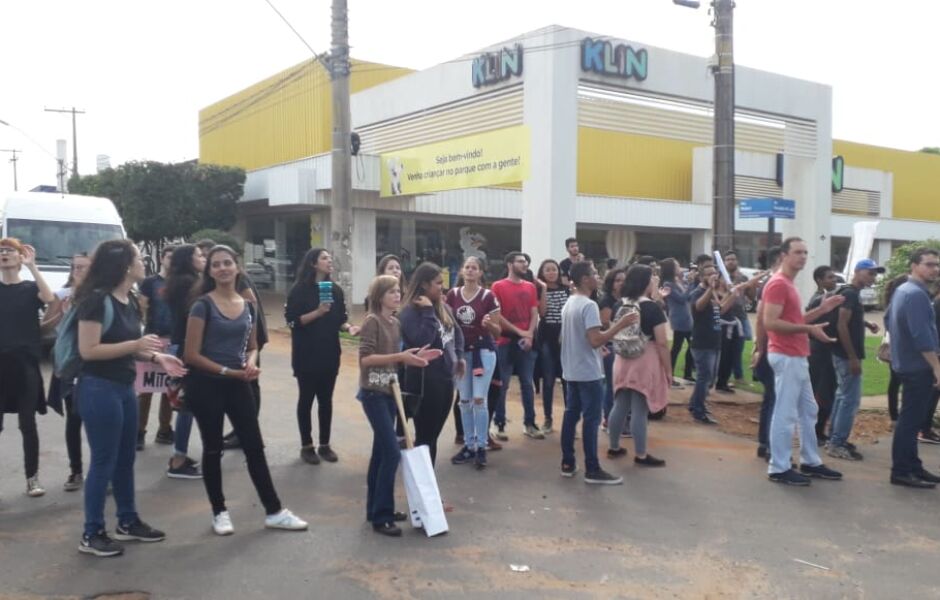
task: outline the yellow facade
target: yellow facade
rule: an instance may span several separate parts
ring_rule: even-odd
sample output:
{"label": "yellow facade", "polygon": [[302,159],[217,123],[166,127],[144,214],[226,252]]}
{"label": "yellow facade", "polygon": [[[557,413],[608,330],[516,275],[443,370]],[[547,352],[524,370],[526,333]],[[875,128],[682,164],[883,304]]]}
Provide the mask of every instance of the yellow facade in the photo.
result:
{"label": "yellow facade", "polygon": [[[329,152],[332,146],[332,108],[329,77],[323,65],[311,59],[279,73],[201,110],[199,116],[200,162],[242,167],[247,171]],[[413,72],[407,69],[353,60],[350,81],[350,92],[355,93]]]}
{"label": "yellow facade", "polygon": [[577,190],[578,194],[643,198],[682,201],[691,201],[692,189],[692,170],[693,149],[702,144],[671,139],[631,134],[579,126],[578,137],[578,155]]}
{"label": "yellow facade", "polygon": [[833,154],[843,156],[847,167],[869,168],[893,173],[893,218],[929,221],[940,221],[940,155],[899,150],[837,140],[833,140]]}

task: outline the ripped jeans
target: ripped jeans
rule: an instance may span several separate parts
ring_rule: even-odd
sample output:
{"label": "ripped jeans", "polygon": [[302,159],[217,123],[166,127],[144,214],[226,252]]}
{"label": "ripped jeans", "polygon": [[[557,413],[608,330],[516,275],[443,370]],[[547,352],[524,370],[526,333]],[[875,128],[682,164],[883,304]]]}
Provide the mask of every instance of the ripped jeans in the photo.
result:
{"label": "ripped jeans", "polygon": [[483,373],[475,376],[473,372],[472,357],[470,352],[463,353],[467,366],[464,376],[458,382],[459,404],[466,448],[472,450],[485,449],[488,437],[489,419],[487,404],[488,389],[496,366],[496,354],[493,350],[480,349],[480,357],[483,368]]}

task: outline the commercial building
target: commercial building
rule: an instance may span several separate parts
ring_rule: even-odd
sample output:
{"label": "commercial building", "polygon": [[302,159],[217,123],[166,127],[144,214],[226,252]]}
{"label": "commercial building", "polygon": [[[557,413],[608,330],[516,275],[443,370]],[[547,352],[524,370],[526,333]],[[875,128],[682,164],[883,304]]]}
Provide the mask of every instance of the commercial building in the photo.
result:
{"label": "commercial building", "polygon": [[[426,259],[454,268],[467,253],[485,254],[496,276],[504,252],[522,248],[534,259],[563,258],[565,238],[576,234],[586,255],[600,262],[609,257],[624,260],[637,253],[686,259],[710,249],[712,170],[711,160],[713,83],[708,59],[553,25],[421,71],[354,61],[351,78],[352,123],[361,140],[360,155],[353,157],[354,269],[353,298],[363,298],[379,255],[400,253],[411,265]],[[809,242],[812,264],[844,262],[855,221],[879,220],[873,256],[885,261],[896,244],[940,235],[940,156],[875,147],[832,139],[832,92],[829,86],[738,66],[736,70],[736,197],[781,197],[796,201],[795,219],[777,221],[776,235],[799,235]],[[200,111],[200,159],[204,162],[241,166],[249,171],[235,232],[248,242],[249,260],[262,257],[276,266],[276,285],[287,286],[297,260],[310,245],[326,244],[331,201],[330,110],[329,78],[321,65],[308,60]],[[754,264],[766,241],[767,219],[737,219],[735,240],[744,265]]]}

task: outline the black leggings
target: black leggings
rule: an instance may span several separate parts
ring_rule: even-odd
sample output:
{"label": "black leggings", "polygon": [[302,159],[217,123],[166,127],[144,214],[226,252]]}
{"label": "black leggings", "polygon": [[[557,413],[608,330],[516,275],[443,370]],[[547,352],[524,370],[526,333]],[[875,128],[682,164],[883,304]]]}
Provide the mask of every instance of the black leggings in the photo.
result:
{"label": "black leggings", "polygon": [[893,369],[889,367],[890,371],[890,378],[887,392],[888,402],[888,410],[891,421],[897,421],[899,414],[899,394],[902,382],[900,377]]}
{"label": "black leggings", "polygon": [[249,383],[232,378],[213,377],[193,371],[185,379],[185,396],[187,405],[193,414],[199,427],[203,443],[202,467],[204,484],[215,515],[226,510],[222,484],[221,462],[224,418],[228,417],[242,446],[251,479],[268,515],[278,513],[282,507],[274,487],[266,460],[263,442],[257,417],[257,409]]}
{"label": "black leggings", "polygon": [[322,447],[330,444],[332,416],[332,398],[339,369],[296,374],[299,391],[296,413],[302,447],[312,446],[312,423],[311,414],[314,401],[317,400],[318,410],[319,443]]}
{"label": "black leggings", "polygon": [[[674,372],[678,356],[680,354],[683,344],[691,341],[691,332],[687,332],[673,331],[673,341],[671,349],[671,364]],[[687,345],[685,354],[684,373],[684,379],[691,379],[694,367],[694,360],[692,356],[690,345]]]}
{"label": "black leggings", "polygon": [[73,410],[72,394],[71,393],[64,398],[65,414],[65,438],[71,473],[80,475],[83,471],[82,458],[82,440],[81,436],[82,422],[81,418],[77,411],[77,407]]}
{"label": "black leggings", "polygon": [[454,397],[454,385],[452,379],[426,373],[424,383],[423,394],[417,411],[413,419],[415,426],[415,445],[428,445],[433,464],[436,460],[437,440],[450,413]]}
{"label": "black leggings", "polygon": [[[39,459],[39,440],[36,422],[36,408],[39,397],[42,392],[40,374],[38,369],[29,365],[24,365],[17,358],[9,359],[5,356],[0,361],[0,386],[7,387],[20,386],[13,391],[13,395],[17,396],[16,403],[19,427],[21,434],[24,459],[24,469],[26,478],[32,478],[38,473]],[[0,411],[0,431],[3,430],[4,413]]]}

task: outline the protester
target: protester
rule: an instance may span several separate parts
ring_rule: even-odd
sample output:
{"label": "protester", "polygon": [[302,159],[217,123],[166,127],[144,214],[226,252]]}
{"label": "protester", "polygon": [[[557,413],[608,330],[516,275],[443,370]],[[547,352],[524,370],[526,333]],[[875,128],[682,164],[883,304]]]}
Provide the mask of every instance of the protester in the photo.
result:
{"label": "protester", "polygon": [[[141,335],[141,317],[138,304],[130,290],[144,279],[145,271],[137,246],[127,240],[103,241],[95,251],[87,276],[74,293],[78,322],[78,349],[82,362],[75,394],[91,452],[90,465],[84,491],[85,525],[78,551],[98,556],[115,556],[123,553],[123,546],[114,540],[154,542],[165,540],[165,534],[142,521],[138,516],[135,504],[134,474],[135,450],[138,421],[138,406],[134,388],[136,373],[135,360],[155,362],[172,376],[182,376],[186,372],[178,358],[162,352],[164,345],[156,335]],[[113,540],[106,532],[104,514],[106,492],[109,482],[113,490],[118,522]]]}
{"label": "protester", "polygon": [[614,406],[609,418],[609,440],[608,459],[627,455],[626,449],[620,447],[620,433],[628,417],[635,450],[634,463],[641,466],[654,467],[664,467],[666,462],[647,453],[647,417],[650,412],[656,413],[666,407],[672,378],[672,366],[668,346],[666,317],[661,307],[652,299],[659,287],[659,281],[650,267],[636,263],[628,269],[623,289],[623,303],[635,306],[639,319],[639,331],[634,333],[644,339],[643,352],[634,358],[616,354],[613,370],[613,386],[615,390]]}
{"label": "protester", "polygon": [[447,293],[446,302],[453,313],[464,340],[462,357],[465,365],[463,376],[458,381],[459,406],[464,440],[463,448],[450,460],[454,464],[463,464],[473,461],[479,469],[485,468],[487,461],[486,455],[489,425],[487,395],[496,365],[496,349],[494,337],[500,334],[499,317],[500,307],[494,294],[484,287],[483,261],[475,255],[465,259],[457,286]]}
{"label": "protester", "polygon": [[[769,435],[770,425],[776,398],[774,373],[768,361],[768,340],[763,323],[762,293],[768,279],[762,282],[756,293],[757,306],[756,311],[754,344],[751,360],[751,365],[754,379],[761,384],[763,391],[759,419],[757,457],[770,461],[770,446]],[[764,254],[770,278],[780,269],[781,251],[779,246],[773,246]]]}
{"label": "protester", "polygon": [[[0,238],[0,350],[0,432],[3,428],[4,413],[16,413],[22,438],[27,496],[40,497],[46,492],[38,480],[39,456],[39,440],[35,414],[46,414],[42,376],[39,369],[41,356],[39,311],[56,298],[36,265],[36,252],[34,247],[21,243],[17,238]],[[20,280],[21,267],[26,267],[34,281]]]}
{"label": "protester", "polygon": [[559,262],[559,267],[562,286],[569,287],[571,283],[569,276],[569,272],[572,264],[583,260],[583,256],[580,252],[578,240],[574,237],[570,237],[565,240],[565,245],[567,256]]}
{"label": "protester", "polygon": [[[893,428],[899,416],[899,397],[901,386],[901,381],[900,376],[896,373],[891,365],[890,356],[890,335],[886,326],[885,331],[883,344],[888,345],[888,351],[887,362],[890,374],[887,392],[887,398],[889,417]],[[886,323],[889,309],[894,293],[900,285],[907,282],[909,277],[906,273],[893,278],[885,284],[884,299],[884,304],[885,308],[884,317]]]}
{"label": "protester", "polygon": [[506,398],[512,374],[516,374],[519,381],[524,412],[524,434],[533,439],[544,439],[544,435],[535,423],[533,375],[537,353],[533,345],[534,336],[538,323],[538,299],[535,285],[523,279],[530,263],[522,252],[509,252],[505,258],[508,272],[507,277],[494,283],[491,290],[498,300],[501,309],[500,320],[502,334],[497,343],[497,354],[499,377],[502,383],[500,400],[494,418],[498,432],[496,437],[502,441],[509,439],[505,434],[506,416]]}
{"label": "protester", "polygon": [[600,467],[597,452],[597,439],[605,386],[601,348],[611,340],[620,330],[639,321],[639,314],[628,315],[622,318],[605,331],[602,331],[599,308],[590,298],[598,285],[596,269],[589,261],[573,264],[569,273],[574,287],[574,293],[567,301],[562,311],[561,356],[568,393],[561,434],[562,461],[561,472],[564,477],[573,477],[577,470],[574,445],[575,431],[579,420],[583,417],[582,433],[585,468],[584,481],[589,484],[617,485],[622,483],[622,477],[612,475]]}
{"label": "protester", "polygon": [[569,288],[561,283],[559,264],[551,258],[541,262],[538,272],[537,279],[543,283],[545,288],[539,302],[538,349],[542,378],[541,392],[543,401],[544,422],[541,430],[543,434],[553,433],[553,407],[555,379],[561,380],[563,398],[566,394],[560,354],[561,312],[570,294]]}
{"label": "protester", "polygon": [[[183,356],[189,311],[194,301],[200,295],[203,285],[202,281],[206,263],[205,256],[200,248],[192,244],[184,244],[175,249],[171,257],[169,271],[164,288],[164,298],[170,310],[172,323],[169,350],[173,354],[179,357]],[[169,460],[166,475],[171,478],[182,479],[200,479],[202,475],[197,462],[188,456],[188,449],[194,417],[187,403],[184,401],[177,411],[173,454]]]}
{"label": "protester", "polygon": [[925,469],[918,455],[917,432],[922,428],[933,393],[940,387],[940,362],[937,355],[940,349],[934,315],[927,286],[934,284],[940,275],[940,257],[936,250],[920,247],[911,254],[909,279],[895,290],[886,317],[886,329],[890,334],[891,367],[898,374],[903,386],[901,408],[894,432],[892,447],[892,467],[890,480],[892,484],[918,488],[935,488],[940,478]]}
{"label": "protester", "polygon": [[[602,329],[606,329],[610,326],[612,318],[620,304],[622,287],[625,279],[626,269],[614,269],[607,272],[603,280],[602,289],[598,303],[601,319]],[[605,348],[603,359],[605,375],[605,394],[603,407],[602,430],[607,432],[609,414],[613,404],[613,389],[612,372],[614,360],[614,354],[609,343]]]}
{"label": "protester", "polygon": [[751,340],[753,335],[746,309],[747,303],[755,299],[758,281],[750,279],[740,270],[737,252],[732,249],[724,254],[723,259],[731,281],[731,286],[741,286],[741,291],[728,315],[737,321],[739,335],[733,339],[723,338],[723,357],[725,345],[729,346],[728,360],[723,369],[719,364],[719,374],[717,384],[722,384],[722,387],[730,387],[729,378],[733,375],[736,382],[741,383],[744,378],[742,356],[746,340]]}
{"label": "protester", "polygon": [[379,275],[371,283],[368,296],[370,311],[364,320],[360,332],[359,361],[360,369],[358,398],[373,430],[373,443],[367,478],[366,518],[376,532],[388,536],[401,536],[401,530],[394,522],[407,519],[406,513],[395,511],[394,490],[396,472],[400,459],[400,449],[396,438],[392,417],[397,411],[391,384],[397,379],[397,367],[401,365],[419,368],[426,367],[429,361],[442,356],[442,350],[415,348],[403,351],[399,322],[395,315],[401,305],[401,292],[398,278],[388,275]]}
{"label": "protester", "polygon": [[692,307],[693,323],[692,339],[690,345],[696,367],[696,376],[695,385],[689,403],[689,410],[694,420],[699,423],[709,425],[718,424],[707,409],[706,399],[717,375],[717,370],[722,341],[721,315],[730,310],[736,298],[735,293],[728,293],[722,296],[719,290],[719,274],[714,265],[704,261],[699,269],[697,286],[690,294],[690,302]]}
{"label": "protester", "polygon": [[[792,279],[805,267],[808,255],[806,244],[799,238],[792,237],[784,240],[781,246],[782,261],[780,271],[772,277],[763,289],[763,326],[767,329],[768,343],[768,360],[775,374],[776,399],[770,433],[771,460],[768,471],[770,481],[792,485],[805,486],[810,484],[810,476],[825,479],[841,479],[842,474],[825,466],[819,456],[815,431],[817,408],[813,395],[808,371],[809,335],[827,343],[835,341],[826,335],[823,324],[809,324],[819,316],[840,305],[844,300],[840,295],[827,298],[813,311],[802,314],[800,298]],[[801,457],[799,473],[791,467],[793,433],[799,423]]]}
{"label": "protester", "polygon": [[[406,288],[406,283],[401,259],[397,255],[387,254],[382,257],[377,264],[376,275],[390,275],[396,277],[399,281],[400,289],[403,295]],[[396,432],[399,441],[400,447],[404,447],[405,442],[404,425],[399,418],[397,412],[394,417]],[[455,419],[459,424],[459,408],[455,405]],[[367,312],[370,310],[368,304],[368,298],[365,299],[364,305]],[[406,405],[406,418],[412,418]],[[459,435],[462,436],[462,432],[458,431]]]}
{"label": "protester", "polygon": [[[826,425],[831,414],[835,397],[837,381],[832,355],[832,345],[810,337],[810,355],[808,361],[811,384],[818,407],[818,414],[816,428],[817,442],[823,445],[829,442],[826,432]],[[837,282],[836,275],[830,266],[824,265],[814,269],[813,278],[817,288],[806,307],[806,313],[819,307],[822,301],[835,293]],[[838,308],[817,318],[811,324],[824,323],[827,336],[834,337],[836,333],[832,325],[838,314]]]}
{"label": "protester", "polygon": [[236,254],[230,247],[219,245],[210,250],[207,256],[201,296],[192,305],[186,327],[184,358],[191,371],[185,380],[186,401],[196,419],[203,441],[203,466],[204,482],[213,512],[212,527],[217,535],[229,535],[235,532],[226,506],[222,486],[221,457],[223,449],[223,426],[225,416],[229,418],[241,443],[250,476],[266,513],[265,528],[305,531],[307,523],[282,506],[274,487],[266,459],[254,396],[249,383],[261,374],[257,364],[257,324],[254,306],[237,292],[237,280],[242,275]]}
{"label": "protester", "polygon": [[[329,462],[335,462],[339,459],[330,446],[332,420],[333,394],[340,367],[341,347],[339,337],[340,331],[356,336],[360,329],[347,323],[348,316],[342,287],[332,284],[333,263],[330,254],[324,248],[315,248],[308,251],[303,259],[294,284],[289,292],[285,308],[285,320],[291,331],[291,361],[299,392],[296,414],[301,440],[300,458],[309,464],[320,464],[320,457]],[[315,448],[312,437],[311,412],[314,401],[318,403],[319,446]]]}
{"label": "protester", "polygon": [[[683,344],[687,344],[683,372],[683,378],[687,381],[694,381],[692,374],[694,367],[694,361],[691,351],[691,339],[693,322],[690,304],[690,295],[693,288],[686,284],[679,275],[682,269],[675,258],[668,258],[660,262],[661,278],[663,288],[669,291],[665,298],[666,307],[673,338],[670,356],[673,373],[679,355],[682,350]],[[681,385],[674,381],[672,387],[681,389]]]}
{"label": "protester", "polygon": [[[68,492],[81,490],[83,485],[82,442],[81,430],[82,422],[73,398],[75,389],[70,385],[63,385],[53,372],[50,382],[48,405],[65,417],[65,437],[70,469],[70,473],[62,489]],[[64,287],[55,292],[55,299],[44,315],[43,328],[56,326],[65,314],[72,310],[72,296],[75,290],[84,280],[91,263],[91,259],[86,252],[72,256],[69,277]]]}
{"label": "protester", "polygon": [[832,410],[831,434],[827,447],[827,455],[848,460],[860,460],[864,457],[849,441],[855,417],[860,406],[862,391],[862,362],[865,357],[865,328],[876,334],[879,330],[877,324],[864,320],[865,313],[860,297],[860,292],[874,283],[877,273],[884,273],[884,268],[878,266],[872,259],[862,259],[856,263],[852,280],[849,285],[841,289],[839,293],[844,299],[843,304],[838,308],[836,322],[837,343],[832,347],[832,360],[838,384]]}
{"label": "protester", "polygon": [[[169,272],[172,255],[177,246],[167,245],[161,251],[160,269],[158,273],[146,278],[140,286],[140,299],[141,309],[145,317],[145,333],[157,335],[168,344],[172,328],[172,314],[164,296],[165,285]],[[158,416],[159,427],[155,436],[156,443],[169,445],[173,443],[173,431],[171,425],[172,411],[166,394],[161,394]],[[139,417],[137,449],[142,450],[144,446],[147,426],[152,399],[152,393],[142,393],[138,395],[139,409]]]}

